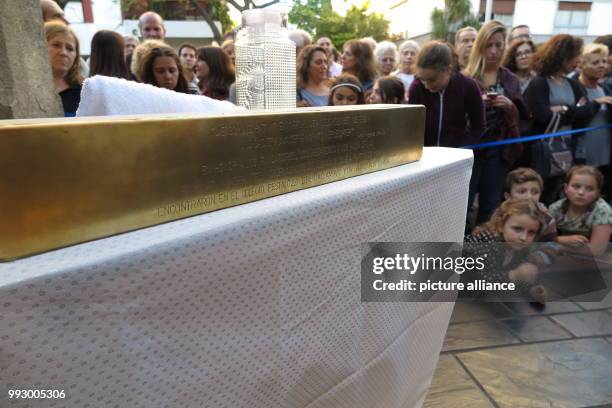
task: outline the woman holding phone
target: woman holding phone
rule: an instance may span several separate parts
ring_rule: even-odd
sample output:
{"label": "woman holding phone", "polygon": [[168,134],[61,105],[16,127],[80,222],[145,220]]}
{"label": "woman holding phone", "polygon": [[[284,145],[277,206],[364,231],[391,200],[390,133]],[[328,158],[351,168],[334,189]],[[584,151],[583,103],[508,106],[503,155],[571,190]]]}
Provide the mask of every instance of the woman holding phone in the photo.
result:
{"label": "woman holding phone", "polygon": [[[503,23],[494,20],[485,24],[478,33],[465,70],[466,75],[473,78],[480,87],[485,108],[485,129],[480,142],[489,142],[519,137],[519,118],[527,118],[527,112],[523,101],[518,78],[502,65],[505,47],[506,28]],[[522,147],[519,143],[475,150],[475,160],[470,183],[468,209],[472,205],[476,194],[479,193],[479,207],[476,222],[478,224],[488,221],[492,213],[501,203],[505,177],[510,166],[518,159],[522,152]]]}

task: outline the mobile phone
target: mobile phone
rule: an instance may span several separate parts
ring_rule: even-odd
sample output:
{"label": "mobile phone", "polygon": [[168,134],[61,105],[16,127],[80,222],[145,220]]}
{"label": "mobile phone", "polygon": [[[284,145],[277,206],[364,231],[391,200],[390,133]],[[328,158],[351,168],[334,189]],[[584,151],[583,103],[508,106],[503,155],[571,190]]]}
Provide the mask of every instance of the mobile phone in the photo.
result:
{"label": "mobile phone", "polygon": [[499,97],[499,93],[495,92],[487,92],[486,95],[488,99],[495,99],[498,95]]}

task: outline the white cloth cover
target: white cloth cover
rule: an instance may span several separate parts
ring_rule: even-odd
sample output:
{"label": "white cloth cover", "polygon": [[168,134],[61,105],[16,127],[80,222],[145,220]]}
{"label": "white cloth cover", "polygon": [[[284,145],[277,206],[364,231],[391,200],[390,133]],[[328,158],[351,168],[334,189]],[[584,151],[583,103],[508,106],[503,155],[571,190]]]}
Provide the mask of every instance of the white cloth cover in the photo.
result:
{"label": "white cloth cover", "polygon": [[181,113],[219,114],[246,110],[226,101],[219,101],[205,96],[180,93],[146,84],[139,83],[122,79],[97,75],[91,78],[86,79],[82,88],[80,102],[76,116],[97,116],[120,115],[153,114]]}
{"label": "white cloth cover", "polygon": [[421,407],[439,356],[453,303],[361,303],[360,298],[360,245],[369,241],[462,241],[472,160],[470,150],[427,148],[419,162],[67,248],[0,265],[0,383],[8,388],[63,389],[69,400],[19,400],[19,407],[103,408],[113,407],[252,408],[295,407],[324,408]]}

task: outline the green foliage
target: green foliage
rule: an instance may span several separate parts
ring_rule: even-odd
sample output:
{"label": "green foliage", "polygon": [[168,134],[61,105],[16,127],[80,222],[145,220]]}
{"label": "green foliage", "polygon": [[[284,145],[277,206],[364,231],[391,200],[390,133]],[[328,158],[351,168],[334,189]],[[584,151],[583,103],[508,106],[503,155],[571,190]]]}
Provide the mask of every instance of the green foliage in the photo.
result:
{"label": "green foliage", "polygon": [[435,7],[431,15],[432,29],[432,36],[435,38],[448,41],[452,43],[456,32],[461,28],[467,26],[472,26],[479,30],[481,24],[477,17],[471,11],[471,4],[470,0],[445,0],[445,7],[443,11]]}
{"label": "green foliage", "polygon": [[331,0],[296,0],[289,14],[289,21],[317,38],[323,36],[329,37],[337,49],[341,48],[342,44],[348,40],[366,37],[372,37],[378,41],[389,39],[389,23],[381,14],[375,13],[368,14],[369,3],[364,4],[361,8],[353,5],[348,11],[345,17],[341,16],[332,9]]}
{"label": "green foliage", "polygon": [[231,19],[229,12],[229,8],[225,0],[209,0],[208,3],[211,9],[211,12],[215,20],[220,22],[222,26],[222,32],[228,31],[234,28],[234,24]]}
{"label": "green foliage", "polygon": [[184,0],[179,0],[180,7],[175,7],[175,5],[166,1],[162,0],[149,0],[149,10],[158,13],[165,20],[184,20],[185,16],[184,7],[187,6],[188,1]]}

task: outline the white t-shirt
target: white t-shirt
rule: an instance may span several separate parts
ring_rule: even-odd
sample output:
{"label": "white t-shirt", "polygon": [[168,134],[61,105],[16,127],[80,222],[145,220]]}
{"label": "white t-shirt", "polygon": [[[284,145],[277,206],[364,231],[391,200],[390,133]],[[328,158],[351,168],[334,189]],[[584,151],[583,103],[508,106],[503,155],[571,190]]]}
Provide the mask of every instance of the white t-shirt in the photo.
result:
{"label": "white t-shirt", "polygon": [[329,77],[332,78],[337,76],[341,74],[343,66],[333,61],[332,62],[329,68]]}
{"label": "white t-shirt", "polygon": [[399,71],[395,71],[397,72],[393,74],[398,77],[404,84],[406,91],[407,92],[410,87],[412,82],[413,82],[415,76],[412,74],[406,74]]}

